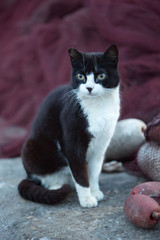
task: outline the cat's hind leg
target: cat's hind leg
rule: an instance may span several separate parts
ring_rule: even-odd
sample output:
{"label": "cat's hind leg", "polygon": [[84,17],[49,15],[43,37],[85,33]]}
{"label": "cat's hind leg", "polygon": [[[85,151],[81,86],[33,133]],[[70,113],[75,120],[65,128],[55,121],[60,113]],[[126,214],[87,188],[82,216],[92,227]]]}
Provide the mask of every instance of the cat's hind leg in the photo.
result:
{"label": "cat's hind leg", "polygon": [[65,185],[68,183],[67,178],[68,180],[67,164],[63,156],[58,149],[55,141],[55,145],[47,139],[38,139],[29,138],[26,142],[23,148],[22,155],[23,163],[27,173],[28,178],[24,180],[19,184],[18,189],[21,196],[28,200],[41,203],[52,204],[56,204],[65,199],[68,194],[71,190],[69,185]]}
{"label": "cat's hind leg", "polygon": [[72,187],[74,186],[71,175],[71,172],[69,166],[66,166],[57,171],[53,173],[47,174],[43,176],[37,175],[32,175],[32,178],[40,180],[41,184],[46,188],[50,190],[55,190],[60,189],[63,185],[67,184],[71,186]]}

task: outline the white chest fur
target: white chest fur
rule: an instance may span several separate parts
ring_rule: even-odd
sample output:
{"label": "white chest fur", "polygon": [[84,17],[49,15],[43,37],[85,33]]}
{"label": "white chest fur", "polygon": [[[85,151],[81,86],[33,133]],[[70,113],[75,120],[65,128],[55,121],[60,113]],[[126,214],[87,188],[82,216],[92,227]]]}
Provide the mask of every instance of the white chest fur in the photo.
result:
{"label": "white chest fur", "polygon": [[119,87],[112,89],[107,89],[105,96],[101,97],[102,96],[96,97],[92,97],[81,100],[81,105],[86,116],[89,124],[88,131],[94,136],[91,141],[87,152],[87,162],[94,155],[99,155],[96,157],[103,157],[105,151],[108,146],[114,131],[119,115],[120,106],[119,93]]}

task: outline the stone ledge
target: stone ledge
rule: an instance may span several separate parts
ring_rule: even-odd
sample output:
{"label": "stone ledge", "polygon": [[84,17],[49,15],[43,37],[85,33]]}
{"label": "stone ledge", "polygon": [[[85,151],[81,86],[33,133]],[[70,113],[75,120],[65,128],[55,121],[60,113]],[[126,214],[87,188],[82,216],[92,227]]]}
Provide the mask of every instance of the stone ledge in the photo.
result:
{"label": "stone ledge", "polygon": [[128,222],[123,214],[123,204],[131,189],[138,184],[145,181],[145,179],[130,175],[124,172],[111,174],[102,174],[100,180],[101,188],[105,194],[105,198],[104,201],[100,202],[98,208],[84,209],[79,206],[78,200],[76,195],[73,191],[63,203],[53,206],[38,204],[23,200],[19,195],[17,189],[18,183],[26,176],[20,158],[16,159],[10,159],[0,160],[0,188],[1,192],[0,197],[0,238],[6,240],[70,240],[68,239],[77,240],[131,240],[135,239],[140,240],[155,240],[159,239],[160,224],[149,230],[140,229]]}

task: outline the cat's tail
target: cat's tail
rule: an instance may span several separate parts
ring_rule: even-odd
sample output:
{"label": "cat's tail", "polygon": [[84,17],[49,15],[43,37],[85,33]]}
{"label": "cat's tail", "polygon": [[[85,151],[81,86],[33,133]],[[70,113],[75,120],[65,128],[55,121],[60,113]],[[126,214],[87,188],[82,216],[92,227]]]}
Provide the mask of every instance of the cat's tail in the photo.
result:
{"label": "cat's tail", "polygon": [[28,179],[23,179],[18,186],[18,189],[21,196],[27,200],[33,201],[34,202],[48,204],[52,205],[57,204],[64,200],[66,197],[71,191],[71,189],[69,185],[63,185],[60,189],[54,190],[49,190],[40,185],[38,185],[34,182]]}

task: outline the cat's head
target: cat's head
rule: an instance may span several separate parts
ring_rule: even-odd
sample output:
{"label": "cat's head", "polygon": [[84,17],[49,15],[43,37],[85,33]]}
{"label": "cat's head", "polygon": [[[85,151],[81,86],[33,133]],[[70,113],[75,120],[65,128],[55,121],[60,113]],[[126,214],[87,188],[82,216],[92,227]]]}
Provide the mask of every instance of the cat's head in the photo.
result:
{"label": "cat's head", "polygon": [[108,90],[117,87],[119,83],[119,78],[117,66],[118,60],[118,50],[116,45],[112,45],[103,53],[88,53],[80,52],[76,49],[72,48],[68,50],[71,62],[72,68],[72,85],[75,90],[76,88],[81,95],[82,96],[90,97],[94,96],[98,96],[102,95]]}

